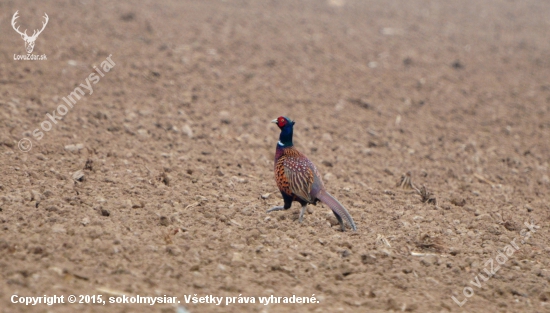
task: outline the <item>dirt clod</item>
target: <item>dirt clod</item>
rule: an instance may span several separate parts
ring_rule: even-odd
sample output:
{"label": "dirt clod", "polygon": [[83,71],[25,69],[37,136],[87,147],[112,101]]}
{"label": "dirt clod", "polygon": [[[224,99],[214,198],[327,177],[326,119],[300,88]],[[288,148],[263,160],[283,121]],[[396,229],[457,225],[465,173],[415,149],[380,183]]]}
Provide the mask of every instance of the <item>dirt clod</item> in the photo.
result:
{"label": "dirt clod", "polygon": [[169,226],[170,224],[170,220],[165,216],[160,216],[159,221],[161,226]]}

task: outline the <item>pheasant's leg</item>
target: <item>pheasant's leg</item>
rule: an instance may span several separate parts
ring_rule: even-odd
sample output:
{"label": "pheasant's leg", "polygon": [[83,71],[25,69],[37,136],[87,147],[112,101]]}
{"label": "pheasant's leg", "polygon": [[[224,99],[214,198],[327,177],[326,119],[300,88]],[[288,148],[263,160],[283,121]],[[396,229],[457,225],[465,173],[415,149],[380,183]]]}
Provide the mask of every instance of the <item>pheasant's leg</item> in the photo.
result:
{"label": "pheasant's leg", "polygon": [[337,219],[341,227],[342,232],[346,231],[345,230],[345,226],[342,219],[337,213],[333,211],[333,212]]}
{"label": "pheasant's leg", "polygon": [[306,210],[307,204],[304,204],[302,207],[299,218],[299,222],[302,223],[304,214]]}
{"label": "pheasant's leg", "polygon": [[266,211],[268,212],[267,213],[274,211],[286,210],[290,208],[292,203],[292,198],[283,193],[282,192],[284,203],[284,205],[282,206],[275,206]]}
{"label": "pheasant's leg", "polygon": [[273,211],[278,211],[286,209],[283,207],[285,206],[275,206],[267,210],[267,213],[269,213]]}

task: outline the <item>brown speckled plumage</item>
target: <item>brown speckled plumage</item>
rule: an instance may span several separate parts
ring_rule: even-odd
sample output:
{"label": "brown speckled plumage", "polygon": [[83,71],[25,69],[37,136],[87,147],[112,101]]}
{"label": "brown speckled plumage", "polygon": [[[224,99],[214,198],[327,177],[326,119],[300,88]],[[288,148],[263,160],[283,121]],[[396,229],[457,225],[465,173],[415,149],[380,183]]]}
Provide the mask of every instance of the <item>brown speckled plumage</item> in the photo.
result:
{"label": "brown speckled plumage", "polygon": [[283,153],[275,163],[275,176],[277,184],[280,190],[290,195],[292,194],[309,203],[314,203],[311,195],[312,187],[314,182],[315,174],[319,177],[316,167],[308,160],[306,156],[301,153],[293,147],[290,147],[283,149]]}

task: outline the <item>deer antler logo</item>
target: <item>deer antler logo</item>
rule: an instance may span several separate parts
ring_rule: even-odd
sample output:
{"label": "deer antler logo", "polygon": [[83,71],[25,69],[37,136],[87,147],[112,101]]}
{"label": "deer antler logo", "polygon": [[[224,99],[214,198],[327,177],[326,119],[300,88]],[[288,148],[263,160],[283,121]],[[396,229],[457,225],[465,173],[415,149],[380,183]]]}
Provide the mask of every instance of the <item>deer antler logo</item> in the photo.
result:
{"label": "deer antler logo", "polygon": [[11,24],[14,29],[17,33],[21,35],[21,36],[25,42],[25,46],[26,50],[28,53],[32,53],[33,50],[35,45],[35,42],[37,38],[44,29],[48,23],[49,19],[48,15],[45,12],[45,22],[42,22],[43,25],[41,30],[34,30],[32,36],[28,36],[26,33],[27,30],[24,32],[19,31],[19,26],[16,28],[15,22],[18,17],[19,19],[18,12],[19,11],[16,11],[12,18]]}

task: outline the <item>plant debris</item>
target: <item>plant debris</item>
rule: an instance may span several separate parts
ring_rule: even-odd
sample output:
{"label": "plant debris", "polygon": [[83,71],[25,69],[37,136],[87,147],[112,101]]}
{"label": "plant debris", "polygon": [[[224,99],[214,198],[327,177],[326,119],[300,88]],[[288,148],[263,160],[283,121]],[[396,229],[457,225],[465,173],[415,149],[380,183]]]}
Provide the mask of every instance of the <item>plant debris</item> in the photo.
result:
{"label": "plant debris", "polygon": [[406,190],[410,190],[413,189],[417,191],[418,191],[418,188],[413,184],[411,176],[412,176],[410,170],[403,175],[401,177],[399,181],[396,186]]}
{"label": "plant debris", "polygon": [[413,190],[421,196],[421,202],[430,204],[437,205],[437,201],[435,195],[431,192],[423,185],[419,189],[412,181],[412,177],[411,170],[402,175],[396,186],[406,190]]}
{"label": "plant debris", "polygon": [[446,248],[443,244],[441,239],[438,237],[433,237],[428,234],[422,234],[419,239],[419,240],[415,242],[415,245],[419,248],[423,250],[426,250],[434,252],[442,252],[447,249]]}
{"label": "plant debris", "polygon": [[437,205],[437,201],[434,195],[429,191],[427,189],[424,185],[422,185],[419,191],[419,193],[421,197],[421,201],[424,203],[433,204],[433,205]]}

